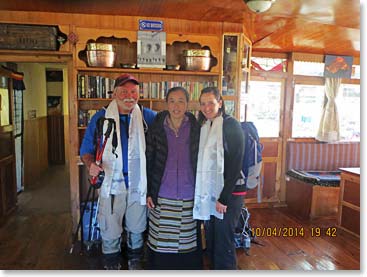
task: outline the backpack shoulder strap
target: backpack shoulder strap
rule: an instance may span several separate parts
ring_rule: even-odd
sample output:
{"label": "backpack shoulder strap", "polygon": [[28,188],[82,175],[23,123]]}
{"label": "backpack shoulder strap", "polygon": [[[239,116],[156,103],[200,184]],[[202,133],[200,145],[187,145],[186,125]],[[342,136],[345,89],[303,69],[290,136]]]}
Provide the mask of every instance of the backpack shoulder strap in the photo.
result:
{"label": "backpack shoulder strap", "polygon": [[143,105],[138,103],[138,105],[141,111],[142,116],[142,120],[144,132],[146,134],[148,130],[148,125],[144,117],[144,112],[143,114],[144,108],[144,106]]}

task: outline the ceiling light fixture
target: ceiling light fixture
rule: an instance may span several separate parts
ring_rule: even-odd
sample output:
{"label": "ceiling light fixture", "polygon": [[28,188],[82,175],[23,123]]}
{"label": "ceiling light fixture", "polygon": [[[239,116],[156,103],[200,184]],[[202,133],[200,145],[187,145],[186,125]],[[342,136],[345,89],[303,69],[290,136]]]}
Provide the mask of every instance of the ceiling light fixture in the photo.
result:
{"label": "ceiling light fixture", "polygon": [[275,0],[244,0],[244,1],[250,10],[256,13],[260,13],[265,12],[270,9],[272,5]]}

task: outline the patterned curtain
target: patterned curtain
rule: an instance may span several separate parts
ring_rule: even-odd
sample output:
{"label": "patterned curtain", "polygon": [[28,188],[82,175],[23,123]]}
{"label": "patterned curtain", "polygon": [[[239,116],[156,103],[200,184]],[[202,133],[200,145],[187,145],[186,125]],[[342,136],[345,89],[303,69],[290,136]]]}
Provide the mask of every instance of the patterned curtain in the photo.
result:
{"label": "patterned curtain", "polygon": [[339,125],[339,118],[337,109],[337,105],[335,101],[339,90],[341,79],[339,78],[325,78],[325,100],[319,127],[316,139],[320,141],[329,142],[334,142],[340,140]]}

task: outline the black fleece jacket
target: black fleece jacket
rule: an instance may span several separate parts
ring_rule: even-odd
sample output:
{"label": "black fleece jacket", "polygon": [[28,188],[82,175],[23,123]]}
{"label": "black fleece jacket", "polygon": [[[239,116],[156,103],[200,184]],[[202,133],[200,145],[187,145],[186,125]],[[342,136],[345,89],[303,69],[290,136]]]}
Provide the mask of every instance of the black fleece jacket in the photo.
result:
{"label": "black fleece jacket", "polygon": [[[168,144],[166,134],[164,128],[164,119],[169,115],[168,111],[163,111],[158,113],[148,131],[146,143],[146,152],[147,174],[147,196],[152,197],[153,202],[157,205],[157,200],[166,164],[168,152]],[[187,112],[186,115],[189,119],[190,123],[190,157],[194,175],[196,177],[197,160],[199,144],[200,126],[192,113]]]}
{"label": "black fleece jacket", "polygon": [[241,178],[240,172],[242,168],[242,163],[244,156],[244,135],[240,124],[237,120],[232,117],[228,115],[223,115],[223,133],[224,155],[224,186],[222,191],[218,200],[221,204],[227,205],[233,191],[234,192],[240,192],[245,191],[245,185],[236,185],[237,180]]}

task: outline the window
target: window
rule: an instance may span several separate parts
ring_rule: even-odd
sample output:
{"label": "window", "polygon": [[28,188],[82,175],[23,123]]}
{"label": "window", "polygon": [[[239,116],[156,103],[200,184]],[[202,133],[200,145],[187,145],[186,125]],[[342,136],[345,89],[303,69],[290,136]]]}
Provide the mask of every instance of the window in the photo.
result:
{"label": "window", "polygon": [[[293,73],[294,75],[315,76],[324,77],[324,71],[325,63],[312,62],[298,61],[294,61],[294,69]],[[352,74],[351,79],[360,79],[360,65],[353,65],[352,68]]]}
{"label": "window", "polygon": [[251,64],[253,69],[257,71],[269,71],[286,72],[287,68],[287,59],[275,58],[254,57],[253,57],[251,59]]}
{"label": "window", "polygon": [[340,130],[340,134],[341,140],[346,141],[360,141],[360,85],[341,84],[340,90],[338,96],[336,100],[338,107],[339,118]]}
{"label": "window", "polygon": [[315,76],[319,76],[323,77],[324,75],[324,69],[325,65],[324,63],[310,62],[298,61],[294,61],[294,70],[293,74],[296,75]]}
{"label": "window", "polygon": [[281,99],[282,83],[273,81],[250,81],[249,86],[249,94],[247,116],[247,121],[253,121],[258,131],[260,137],[279,137],[280,123],[280,115]]}
{"label": "window", "polygon": [[317,133],[318,128],[320,121],[324,99],[324,86],[318,85],[311,85],[295,84],[295,90],[293,108],[292,133],[292,137],[315,137]]}
{"label": "window", "polygon": [[352,68],[352,74],[351,79],[360,79],[360,65],[353,65]]}
{"label": "window", "polygon": [[[321,115],[324,102],[324,86],[320,85],[312,85],[296,84],[295,89],[295,93],[293,106],[292,137],[296,138],[299,137],[316,137],[320,122]],[[340,141],[360,141],[360,85],[341,84],[340,90],[336,99],[339,117],[340,135]]]}

